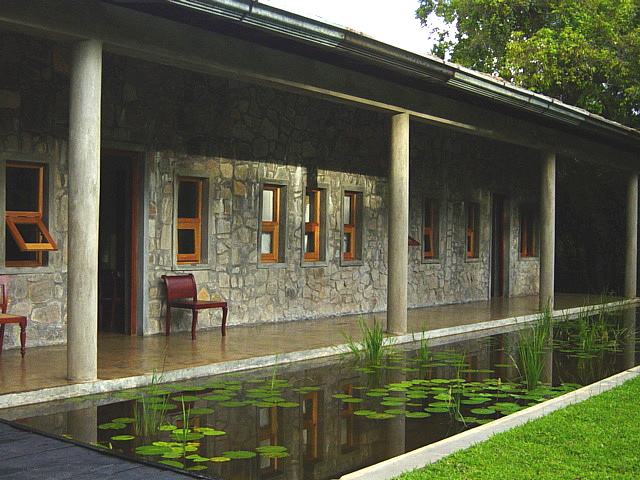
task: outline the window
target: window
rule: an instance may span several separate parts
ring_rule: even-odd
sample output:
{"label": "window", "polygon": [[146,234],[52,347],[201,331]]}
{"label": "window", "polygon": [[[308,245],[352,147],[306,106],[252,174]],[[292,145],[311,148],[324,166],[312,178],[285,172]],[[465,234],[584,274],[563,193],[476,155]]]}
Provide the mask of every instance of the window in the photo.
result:
{"label": "window", "polygon": [[45,165],[37,164],[26,164],[7,162],[5,170],[5,222],[6,226],[5,241],[5,265],[10,267],[27,266],[40,266],[45,263],[44,252],[53,251],[58,249],[45,224],[45,189],[46,169]]}
{"label": "window", "polygon": [[[340,439],[341,453],[345,453],[351,451],[355,446],[354,410],[354,404],[349,402],[342,402],[340,417]],[[344,395],[353,396],[353,384],[347,384],[342,387],[342,391]]]}
{"label": "window", "polygon": [[438,258],[439,227],[438,210],[438,202],[434,199],[425,199],[424,206],[424,210],[423,245],[423,255],[424,259],[433,259]]}
{"label": "window", "polygon": [[265,184],[262,189],[260,247],[261,261],[264,263],[274,263],[282,261],[281,249],[282,227],[281,215],[282,215],[283,194],[284,186],[270,185]]}
{"label": "window", "polygon": [[343,261],[349,261],[360,260],[361,256],[360,252],[362,224],[361,214],[362,210],[362,192],[345,191],[343,197],[343,240],[342,244],[343,252]]}
{"label": "window", "polygon": [[538,248],[538,216],[536,210],[530,207],[524,207],[521,209],[520,220],[520,257],[533,257],[537,256]]}
{"label": "window", "polygon": [[478,246],[479,234],[478,230],[479,222],[479,207],[477,203],[469,203],[467,206],[467,210],[466,214],[467,218],[466,241],[466,250],[467,258],[478,258]]}
{"label": "window", "polygon": [[324,260],[323,250],[324,238],[324,220],[323,216],[324,210],[324,190],[315,188],[307,188],[304,199],[304,260],[310,262]]}
{"label": "window", "polygon": [[204,179],[191,177],[178,177],[177,218],[177,263],[182,264],[200,263],[202,260],[202,251],[203,189]]}
{"label": "window", "polygon": [[[279,446],[278,437],[278,424],[277,407],[258,408],[258,438],[260,447]],[[269,458],[261,456],[259,462],[261,474],[268,474],[275,473],[278,469],[279,460],[277,457]]]}
{"label": "window", "polygon": [[319,459],[318,439],[319,441],[318,414],[319,400],[317,391],[313,392],[309,392],[303,395],[302,410],[302,445],[303,457],[305,461],[314,460]]}

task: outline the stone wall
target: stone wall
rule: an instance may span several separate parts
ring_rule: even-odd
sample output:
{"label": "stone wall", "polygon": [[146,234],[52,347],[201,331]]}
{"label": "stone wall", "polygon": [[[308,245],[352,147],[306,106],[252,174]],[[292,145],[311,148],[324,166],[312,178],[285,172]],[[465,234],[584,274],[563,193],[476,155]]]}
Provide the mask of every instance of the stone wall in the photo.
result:
{"label": "stone wall", "polygon": [[[230,303],[230,325],[279,321],[384,310],[386,306],[389,116],[383,114],[263,87],[162,66],[105,53],[103,89],[103,145],[146,152],[143,180],[145,203],[141,217],[145,238],[146,279],[140,282],[146,301],[144,318],[138,319],[146,335],[163,331],[165,308],[161,274],[194,272],[202,298],[224,298]],[[414,125],[411,131],[410,235],[421,240],[423,198],[435,196],[441,203],[441,253],[438,261],[423,262],[421,247],[410,247],[409,305],[418,306],[487,298],[489,282],[490,204],[492,192],[507,197],[508,227],[511,239],[509,251],[509,294],[517,295],[537,292],[537,259],[518,260],[518,205],[537,196],[538,162],[526,150],[433,127]],[[63,343],[65,337],[67,160],[68,100],[68,66],[63,48],[24,36],[0,35],[3,68],[0,82],[0,159],[45,156],[51,164],[52,185],[49,198],[50,226],[61,251],[50,254],[48,266],[30,270],[2,268],[14,276],[13,310],[30,316],[29,344]],[[178,175],[202,176],[208,184],[206,262],[195,267],[175,264],[175,188]],[[286,184],[285,261],[274,265],[260,263],[258,252],[260,184],[271,181]],[[307,184],[327,189],[327,231],[325,259],[311,263],[303,262],[303,195]],[[341,260],[341,207],[344,188],[363,192],[362,259],[347,264]],[[465,259],[465,201],[480,204],[480,258]],[[177,310],[172,330],[189,329],[190,315]],[[201,314],[201,326],[219,325],[219,310]],[[7,346],[15,345],[15,336],[9,335]]]}
{"label": "stone wall", "polygon": [[[0,274],[11,274],[9,313],[28,316],[27,346],[64,343],[66,339],[67,188],[68,184],[67,166],[68,94],[69,87],[68,66],[60,48],[48,42],[18,35],[4,34],[0,35],[0,168],[2,180],[6,161],[35,162],[47,165],[47,175],[45,189],[49,190],[45,213],[48,229],[59,247],[59,251],[44,254],[44,267],[4,267],[4,254],[0,260]],[[0,217],[0,251],[4,252],[5,232],[4,212],[5,182],[0,181]],[[6,328],[4,344],[6,349],[19,346],[19,329],[17,325],[10,325]]]}

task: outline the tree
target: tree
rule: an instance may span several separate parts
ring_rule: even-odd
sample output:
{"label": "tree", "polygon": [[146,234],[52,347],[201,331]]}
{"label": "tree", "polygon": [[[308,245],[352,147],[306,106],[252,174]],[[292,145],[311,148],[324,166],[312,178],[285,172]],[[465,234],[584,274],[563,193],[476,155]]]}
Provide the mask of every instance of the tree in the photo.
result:
{"label": "tree", "polygon": [[[437,41],[432,52],[438,56],[477,70],[500,76],[513,83],[633,127],[640,126],[640,0],[420,0],[416,15],[424,25],[429,25],[434,16],[445,22],[445,27],[434,28]],[[558,169],[557,236],[557,266],[556,285],[564,291],[622,292],[624,261],[620,252],[624,251],[625,174],[601,167],[585,164],[572,159],[561,159]],[[451,40],[448,32],[452,26],[458,27],[455,39]]]}
{"label": "tree", "polygon": [[448,40],[446,28],[434,28],[438,41],[433,49],[435,55],[477,70],[500,76],[508,81],[631,126],[640,126],[640,88],[637,81],[640,77],[640,5],[637,0],[420,0],[416,14],[425,26],[430,23],[430,15],[436,15],[449,26],[455,25],[457,29],[456,40]]}

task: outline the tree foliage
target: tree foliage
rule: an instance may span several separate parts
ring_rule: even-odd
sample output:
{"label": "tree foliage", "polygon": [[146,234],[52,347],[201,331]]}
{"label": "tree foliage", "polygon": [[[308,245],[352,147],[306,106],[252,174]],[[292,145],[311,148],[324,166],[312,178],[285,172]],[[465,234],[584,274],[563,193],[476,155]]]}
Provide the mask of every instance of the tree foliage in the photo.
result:
{"label": "tree foliage", "polygon": [[637,81],[640,77],[640,3],[636,0],[419,0],[417,15],[426,26],[434,14],[449,26],[456,25],[457,32],[454,40],[447,38],[447,28],[434,28],[438,41],[433,49],[435,55],[474,69],[496,75],[521,86],[629,125],[640,126],[640,88]]}

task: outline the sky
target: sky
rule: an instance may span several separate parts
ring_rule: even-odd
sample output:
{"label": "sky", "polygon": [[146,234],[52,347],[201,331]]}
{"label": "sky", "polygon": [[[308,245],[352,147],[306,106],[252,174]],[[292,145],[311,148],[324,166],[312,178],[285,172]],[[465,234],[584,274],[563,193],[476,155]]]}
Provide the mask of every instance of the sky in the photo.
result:
{"label": "sky", "polygon": [[260,3],[282,9],[305,16],[319,19],[351,29],[392,45],[421,54],[429,53],[430,49],[429,34],[429,28],[421,28],[420,21],[415,18],[415,11],[418,6],[418,0],[350,0],[260,0]]}

